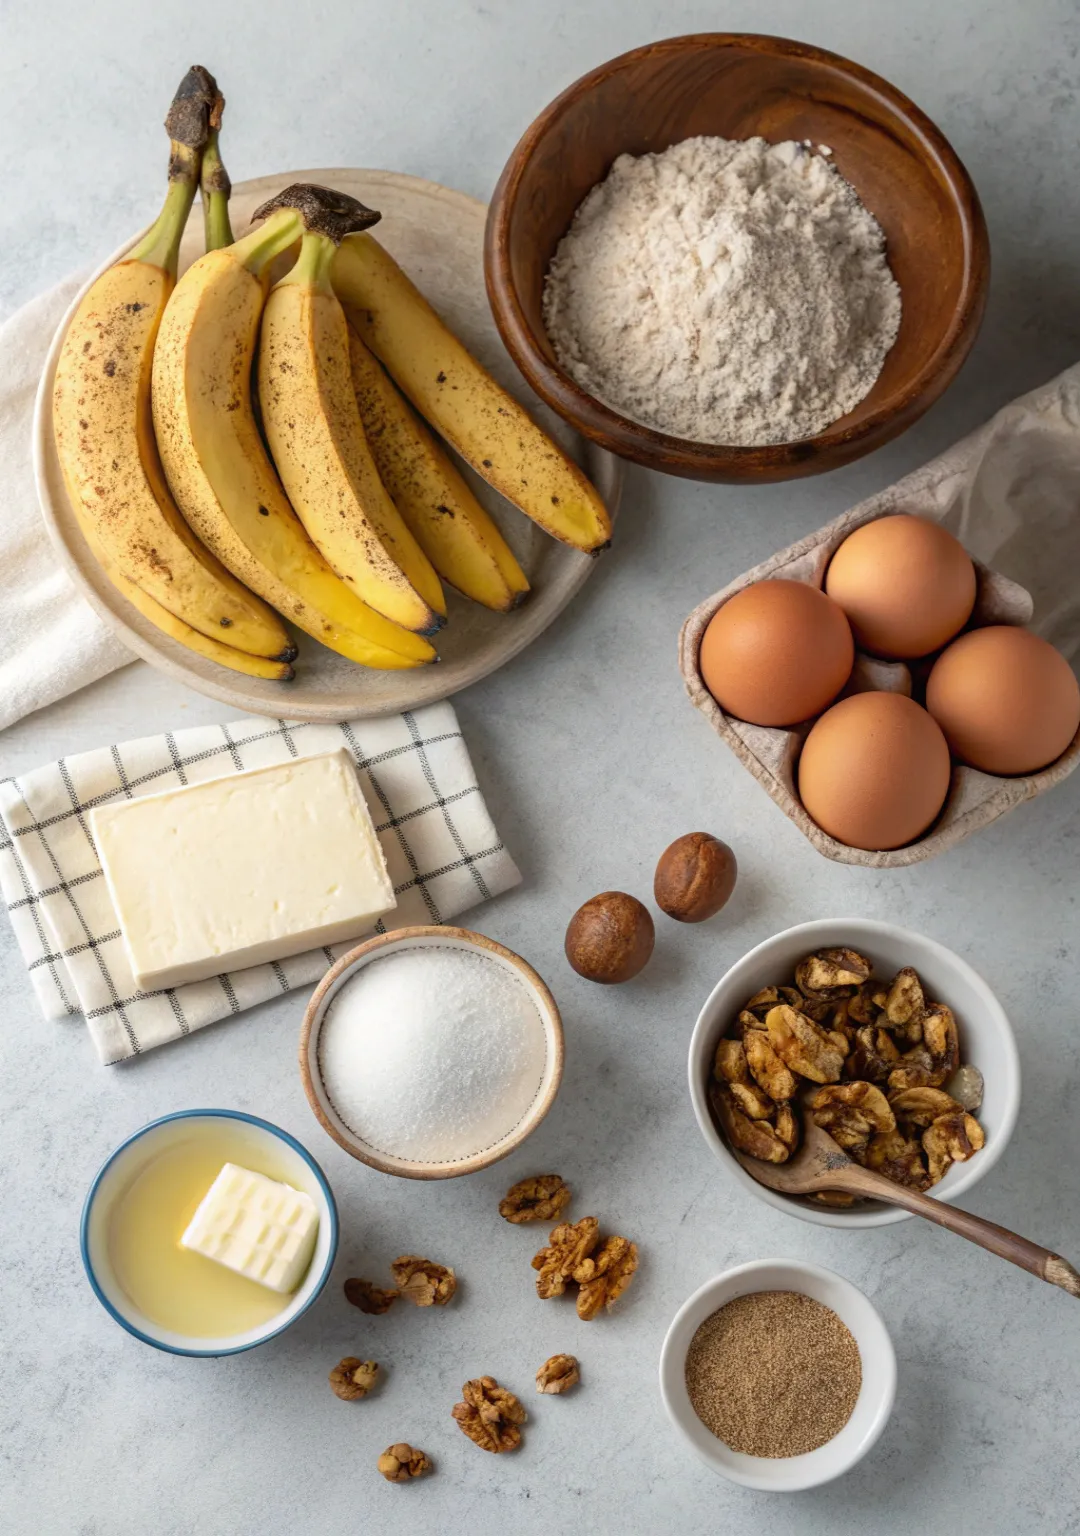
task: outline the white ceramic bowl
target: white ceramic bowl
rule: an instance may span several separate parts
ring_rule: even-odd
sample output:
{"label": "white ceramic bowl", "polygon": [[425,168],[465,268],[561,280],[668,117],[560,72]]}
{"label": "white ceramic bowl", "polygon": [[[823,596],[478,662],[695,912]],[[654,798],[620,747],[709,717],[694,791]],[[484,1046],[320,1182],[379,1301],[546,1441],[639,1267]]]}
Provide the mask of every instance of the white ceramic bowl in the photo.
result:
{"label": "white ceramic bowl", "polygon": [[[338,1247],[338,1217],[333,1195],[322,1170],[304,1147],[285,1131],[265,1121],[238,1111],[210,1109],[182,1111],[149,1123],[120,1145],[106,1160],[90,1187],[84,1206],[81,1229],[81,1249],[85,1272],[99,1301],[118,1324],[141,1341],[169,1353],[199,1357],[217,1357],[246,1351],[281,1333],[309,1309],[327,1282]],[[115,1277],[108,1253],[108,1225],[113,1204],[154,1157],[191,1135],[193,1122],[210,1119],[227,1119],[241,1146],[247,1141],[256,1149],[272,1144],[273,1164],[282,1168],[287,1181],[313,1198],[320,1215],[315,1250],[305,1278],[286,1307],[255,1330],[223,1337],[200,1338],[171,1331],[146,1316],[129,1298]]]}
{"label": "white ceramic bowl", "polygon": [[[299,1048],[301,1078],[310,1105],[323,1128],[348,1153],[383,1173],[418,1179],[439,1179],[473,1173],[509,1155],[536,1129],[551,1107],[561,1081],[564,1057],[564,1042],[561,1018],[555,1000],[540,976],[518,955],[489,938],[469,930],[448,926],[415,926],[395,930],[367,941],[338,960],[316,988],[305,1013]],[[321,1071],[319,1043],[323,1021],[336,994],[361,968],[385,956],[407,949],[450,948],[469,951],[510,972],[529,992],[541,1017],[546,1043],[545,1065],[530,1105],[516,1125],[500,1139],[475,1154],[450,1161],[417,1161],[397,1156],[366,1141],[340,1117],[326,1088]]]}
{"label": "white ceramic bowl", "polygon": [[717,1129],[708,1106],[707,1091],[716,1045],[746,1000],[765,985],[790,983],[798,960],[815,949],[847,944],[866,956],[884,980],[906,964],[917,970],[931,998],[947,1005],[956,1014],[962,1061],[978,1067],[985,1080],[985,1098],[977,1117],[986,1135],[985,1147],[966,1162],[953,1164],[931,1194],[948,1202],[966,1192],[991,1170],[1004,1151],[1015,1125],[1020,1103],[1020,1067],[1014,1039],[1007,1016],[986,982],[960,957],[932,939],[889,923],[852,918],[817,921],[792,927],[763,942],[734,964],[713,989],[697,1020],[689,1050],[689,1088],[695,1115],[705,1140],[737,1183],[770,1205],[814,1224],[841,1227],[875,1227],[907,1219],[908,1212],[873,1201],[847,1209],[831,1209],[764,1188],[740,1166]]}
{"label": "white ceramic bowl", "polygon": [[[707,1282],[683,1304],[668,1329],[660,1359],[660,1389],[667,1413],[684,1440],[708,1466],[734,1482],[763,1491],[794,1492],[823,1484],[845,1473],[867,1453],[879,1438],[892,1411],[896,1388],[896,1360],[890,1336],[878,1312],[862,1292],[838,1274],[816,1265],[772,1258],[730,1268]],[[831,1308],[852,1333],[862,1358],[862,1385],[851,1418],[832,1440],[812,1452],[789,1458],[762,1458],[735,1452],[706,1427],[693,1409],[685,1381],[685,1360],[692,1339],[705,1318],[737,1297],[752,1292],[777,1290],[801,1292]]]}

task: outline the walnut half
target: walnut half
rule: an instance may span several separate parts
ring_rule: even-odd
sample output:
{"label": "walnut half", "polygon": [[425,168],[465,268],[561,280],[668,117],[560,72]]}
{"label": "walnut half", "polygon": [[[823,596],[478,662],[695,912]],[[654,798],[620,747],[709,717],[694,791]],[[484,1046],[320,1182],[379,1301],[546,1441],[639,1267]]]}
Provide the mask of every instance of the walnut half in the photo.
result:
{"label": "walnut half", "polygon": [[572,1197],[570,1189],[558,1174],[547,1174],[524,1179],[515,1184],[500,1203],[499,1212],[504,1219],[514,1224],[521,1224],[537,1220],[548,1222],[556,1219]]}
{"label": "walnut half", "polygon": [[425,1453],[404,1442],[399,1442],[387,1448],[378,1458],[377,1467],[382,1476],[391,1482],[400,1483],[407,1482],[431,1470],[431,1461]]}
{"label": "walnut half", "polygon": [[595,1257],[586,1258],[574,1272],[573,1278],[578,1282],[577,1313],[582,1320],[592,1320],[603,1306],[610,1310],[629,1285],[638,1266],[638,1250],[636,1244],[618,1235],[607,1238],[603,1247]]}
{"label": "walnut half", "polygon": [[394,1304],[401,1294],[397,1289],[386,1289],[378,1287],[365,1279],[350,1278],[345,1280],[343,1289],[347,1301],[368,1315],[382,1315]]}
{"label": "walnut half", "polygon": [[452,1415],[462,1431],[482,1449],[496,1454],[516,1449],[521,1443],[520,1425],[526,1421],[526,1412],[514,1394],[501,1387],[493,1377],[486,1376],[467,1381],[462,1390],[463,1401],[453,1406]]}
{"label": "walnut half", "polygon": [[329,1375],[329,1381],[332,1389],[336,1396],[345,1401],[359,1400],[365,1397],[375,1384],[379,1371],[377,1363],[370,1361],[362,1361],[355,1357],[344,1357]]}
{"label": "walnut half", "polygon": [[592,1253],[598,1242],[599,1219],[588,1215],[575,1224],[562,1223],[551,1231],[548,1245],[535,1255],[531,1266],[539,1272],[536,1284],[537,1293],[542,1300],[561,1295],[579,1267]]}
{"label": "walnut half", "polygon": [[536,1382],[538,1393],[549,1395],[560,1395],[579,1383],[580,1377],[578,1361],[574,1356],[567,1354],[559,1354],[549,1358],[536,1373]]}
{"label": "walnut half", "polygon": [[454,1295],[456,1288],[456,1276],[454,1270],[417,1255],[406,1255],[398,1258],[391,1264],[391,1270],[400,1294],[418,1306],[445,1305]]}

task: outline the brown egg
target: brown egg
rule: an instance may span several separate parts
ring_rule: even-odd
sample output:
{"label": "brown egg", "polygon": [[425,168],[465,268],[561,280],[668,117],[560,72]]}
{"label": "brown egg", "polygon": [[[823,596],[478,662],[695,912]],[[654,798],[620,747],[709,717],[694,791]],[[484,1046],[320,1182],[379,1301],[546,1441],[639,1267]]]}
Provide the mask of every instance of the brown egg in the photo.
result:
{"label": "brown egg", "polygon": [[725,713],[762,726],[788,726],[810,718],[828,706],[844,686],[853,665],[854,649],[850,627],[842,611],[819,589],[803,582],[779,579],[754,583],[727,600],[712,618],[702,638],[699,660],[704,682]]}
{"label": "brown egg", "polygon": [[972,561],[956,538],[937,523],[905,514],[881,517],[856,529],[834,552],[826,574],[825,590],[847,614],[859,648],[889,659],[914,659],[941,648],[961,630],[970,616],[976,596],[976,576]]}
{"label": "brown egg", "polygon": [[934,665],[927,684],[927,708],[940,725],[956,758],[988,773],[1005,776],[1031,773],[1050,764],[1065,751],[1080,726],[1080,685],[1064,656],[1045,640],[1018,626],[991,626],[966,633],[948,647]]}
{"label": "brown egg", "polygon": [[870,851],[899,848],[919,837],[937,817],[945,801],[950,781],[950,757],[944,734],[924,708],[903,695],[869,691],[851,696],[834,705],[812,726],[798,762],[798,791],[806,811],[822,829],[843,844]]}

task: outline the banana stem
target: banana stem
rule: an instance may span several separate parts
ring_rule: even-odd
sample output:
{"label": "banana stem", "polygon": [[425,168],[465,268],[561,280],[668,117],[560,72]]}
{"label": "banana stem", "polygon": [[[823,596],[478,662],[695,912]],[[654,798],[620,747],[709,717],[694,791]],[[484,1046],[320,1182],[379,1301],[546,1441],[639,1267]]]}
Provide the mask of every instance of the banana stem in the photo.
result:
{"label": "banana stem", "polygon": [[200,191],[203,210],[205,247],[208,252],[232,245],[234,241],[229,212],[229,200],[231,192],[231,183],[220,155],[218,128],[212,127],[203,153],[200,180]]}
{"label": "banana stem", "polygon": [[166,129],[170,136],[169,187],[161,212],[143,240],[134,248],[127,259],[159,267],[174,278],[177,271],[180,240],[199,184],[201,156],[209,134],[211,114],[220,98],[214,78],[201,66],[193,66],[185,76],[174,97],[165,121]]}
{"label": "banana stem", "polygon": [[272,215],[261,225],[234,245],[233,252],[238,261],[257,277],[261,277],[273,259],[295,242],[302,232],[302,222],[299,214],[294,210],[285,208]]}
{"label": "banana stem", "polygon": [[293,283],[309,287],[315,291],[332,294],[333,290],[330,275],[336,249],[336,245],[332,238],[319,232],[308,230],[303,236],[298,257],[293,267],[278,283],[278,287]]}
{"label": "banana stem", "polygon": [[[159,267],[174,278],[177,272],[179,247],[198,183],[199,152],[193,152],[174,142],[170,165],[170,182],[162,209],[157,219],[141,242],[132,250],[127,259]],[[187,162],[182,175],[173,176],[173,167],[181,157],[177,155],[176,150],[181,150]]]}

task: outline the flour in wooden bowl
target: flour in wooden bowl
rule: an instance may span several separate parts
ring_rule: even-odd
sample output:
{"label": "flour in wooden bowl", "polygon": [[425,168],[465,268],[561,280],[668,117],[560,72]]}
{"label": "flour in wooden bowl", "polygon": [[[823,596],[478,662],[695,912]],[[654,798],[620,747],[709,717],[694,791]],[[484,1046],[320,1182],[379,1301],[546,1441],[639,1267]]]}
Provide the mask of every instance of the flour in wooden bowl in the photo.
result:
{"label": "flour in wooden bowl", "polygon": [[659,431],[702,443],[745,446],[785,443],[816,435],[855,407],[869,392],[900,329],[901,293],[888,265],[882,229],[826,156],[801,143],[697,137],[653,155],[618,157],[607,177],[587,195],[556,252],[545,282],[543,318],[559,362],[582,388],[619,412]]}

